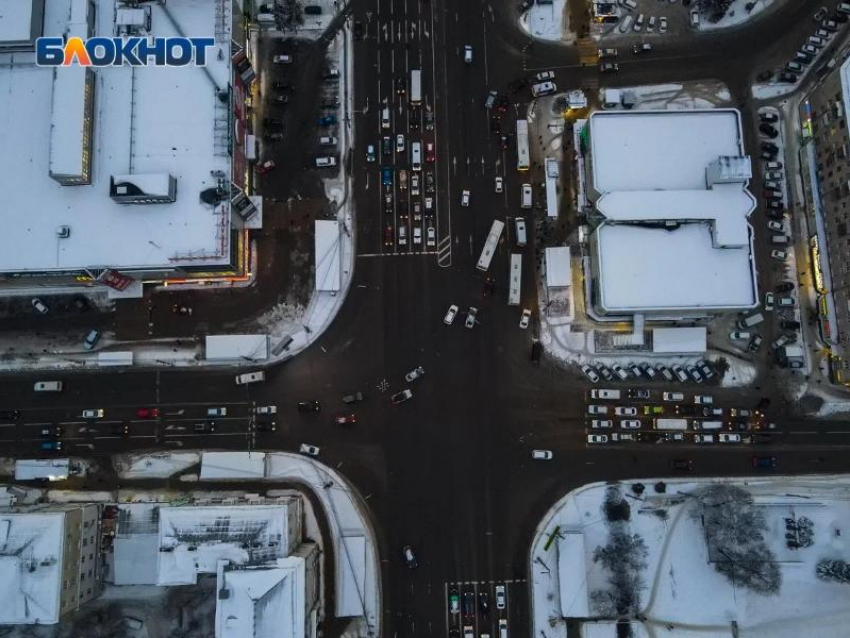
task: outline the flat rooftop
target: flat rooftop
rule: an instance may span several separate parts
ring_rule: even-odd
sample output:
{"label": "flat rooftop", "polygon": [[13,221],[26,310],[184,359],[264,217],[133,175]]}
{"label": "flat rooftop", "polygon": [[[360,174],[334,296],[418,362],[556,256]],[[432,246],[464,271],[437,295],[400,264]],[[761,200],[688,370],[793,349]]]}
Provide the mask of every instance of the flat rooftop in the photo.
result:
{"label": "flat rooftop", "polygon": [[33,6],[32,0],[0,0],[0,43],[12,41],[21,41],[28,40],[31,36],[31,27],[34,7]]}
{"label": "flat rooftop", "polygon": [[673,111],[596,112],[590,117],[594,184],[597,190],[606,192],[623,191],[680,190],[705,189],[705,170],[709,163],[721,156],[744,155],[738,111],[730,109],[712,109],[711,110]]}
{"label": "flat rooftop", "polygon": [[609,311],[633,312],[640,309],[663,310],[729,308],[747,308],[757,304],[754,267],[748,249],[715,249],[712,245],[710,227],[708,223],[689,223],[672,230],[619,224],[604,224],[596,230],[600,303]]}
{"label": "flat rooftop", "polygon": [[[35,67],[33,53],[0,53],[0,127],[5,141],[0,146],[0,175],[5,175],[4,205],[0,210],[4,231],[0,239],[0,272],[81,270],[87,268],[116,267],[131,270],[159,270],[182,266],[211,266],[230,262],[230,197],[216,207],[200,202],[200,192],[217,186],[216,171],[220,171],[229,189],[231,158],[225,153],[228,105],[217,98],[218,89],[227,90],[230,74],[230,17],[216,25],[216,1],[181,0],[164,5],[150,4],[153,35],[168,37],[180,35],[210,37],[218,32],[221,43],[208,52],[207,67],[116,67],[96,69],[91,185],[62,186],[49,176],[52,125],[55,118],[79,117],[79,113],[52,113],[54,69]],[[120,205],[109,197],[110,176],[127,174],[170,174],[177,179],[177,200],[172,204]],[[45,7],[44,35],[61,36],[67,29],[72,6],[79,11],[76,0],[50,0]],[[96,0],[95,36],[114,35],[115,0]],[[72,229],[69,238],[58,238],[56,229],[65,224]],[[9,2],[0,2],[0,33],[9,28],[1,12]],[[58,68],[56,74],[79,69]]]}

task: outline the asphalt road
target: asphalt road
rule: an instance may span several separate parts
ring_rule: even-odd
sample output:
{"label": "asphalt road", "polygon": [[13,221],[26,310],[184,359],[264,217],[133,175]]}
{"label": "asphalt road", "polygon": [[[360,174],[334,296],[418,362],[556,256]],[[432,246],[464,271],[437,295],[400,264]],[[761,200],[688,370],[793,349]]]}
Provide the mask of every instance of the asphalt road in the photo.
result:
{"label": "asphalt road", "polygon": [[[511,636],[529,636],[526,556],[532,532],[547,508],[567,491],[591,481],[667,476],[674,458],[693,458],[695,475],[749,475],[754,451],[777,456],[780,471],[792,473],[847,471],[848,423],[799,420],[767,379],[760,390],[703,389],[724,407],[752,407],[762,395],[773,400],[766,417],[780,425],[773,443],[764,446],[667,444],[586,445],[586,379],[545,359],[539,366],[530,363],[531,334],[518,328],[520,308],[508,307],[505,279],[497,277],[494,295],[483,296],[484,276],[474,266],[492,220],[510,221],[518,213],[520,184],[528,178],[516,172],[513,139],[504,152],[490,129],[483,101],[490,87],[502,91],[528,69],[554,69],[559,87],[599,85],[596,67],[582,67],[576,50],[540,43],[524,52],[528,38],[516,29],[514,2],[355,0],[353,18],[364,23],[366,39],[355,44],[356,128],[353,173],[358,224],[358,257],[351,291],[333,326],[306,352],[269,372],[266,384],[237,388],[231,371],[191,372],[173,371],[7,377],[0,386],[0,407],[22,410],[18,419],[0,419],[0,443],[19,456],[41,453],[42,429],[63,427],[63,454],[102,456],[121,451],[176,449],[296,449],[301,442],[320,446],[320,460],[341,470],[367,496],[378,531],[383,568],[385,636],[446,636],[456,619],[446,608],[450,590],[489,593],[490,610],[471,619],[478,632],[493,631],[498,617],[509,618]],[[724,80],[750,120],[755,117],[745,90],[754,75],[794,50],[810,28],[811,7],[791,2],[744,30],[670,43],[604,77],[604,86],[710,78]],[[436,161],[422,167],[435,175],[435,214],[413,220],[414,204],[428,195],[423,182],[419,196],[398,187],[398,170],[410,170],[409,145],[414,140],[435,144]],[[396,85],[418,67],[423,73],[423,102],[417,113]],[[277,404],[274,432],[250,433],[253,406]],[[524,250],[523,307],[534,307],[532,250]],[[505,273],[515,237],[509,231],[493,261],[490,272]],[[31,383],[47,377],[64,379],[66,392],[35,395]],[[434,226],[438,246],[413,245],[412,228]],[[381,137],[405,135],[405,152],[381,156]],[[227,415],[214,418],[216,431],[195,431],[210,407],[227,407]],[[380,167],[393,168],[392,207],[386,209]],[[322,412],[303,416],[295,408],[300,400],[321,400]],[[420,567],[409,571],[402,562],[401,547],[414,546]],[[507,609],[495,610],[495,585],[507,584]],[[340,397],[358,389],[366,395],[364,403],[345,407]],[[389,395],[410,386],[413,400],[392,406]],[[462,310],[452,327],[443,324],[444,311],[454,302]],[[157,419],[138,419],[137,408],[156,406],[161,412]],[[553,461],[531,461],[531,449],[552,449]],[[480,309],[474,329],[462,325],[469,305]],[[517,111],[512,106],[502,115],[503,130],[512,131]],[[356,425],[336,426],[332,417],[354,411]],[[403,375],[421,364],[426,375],[408,385]],[[104,408],[104,417],[91,421],[80,416],[88,408]],[[385,103],[392,112],[391,128],[382,128],[380,111]],[[463,45],[473,46],[473,65],[462,63]],[[408,225],[407,245],[398,245],[398,226]],[[471,190],[471,206],[460,207],[461,190]],[[494,176],[505,177],[505,192],[495,193]],[[377,161],[367,162],[365,148],[375,145]],[[429,109],[436,115],[433,130],[424,125]],[[392,242],[385,242],[386,226],[392,226]],[[659,393],[665,385],[641,383]],[[526,101],[531,95],[517,94],[511,102]],[[304,72],[320,74],[318,62]]]}

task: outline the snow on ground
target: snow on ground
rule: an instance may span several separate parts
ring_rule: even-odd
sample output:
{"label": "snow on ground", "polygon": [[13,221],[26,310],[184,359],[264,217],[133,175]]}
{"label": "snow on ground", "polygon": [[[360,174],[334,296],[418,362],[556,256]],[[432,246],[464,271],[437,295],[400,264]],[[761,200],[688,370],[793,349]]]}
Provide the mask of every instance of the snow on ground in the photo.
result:
{"label": "snow on ground", "polygon": [[752,363],[732,356],[728,354],[724,353],[724,357],[728,364],[729,368],[721,381],[721,387],[747,387],[752,385],[757,375],[757,369]]}
{"label": "snow on ground", "polygon": [[646,85],[619,88],[620,92],[632,92],[636,100],[635,109],[662,110],[680,110],[706,108],[711,108],[719,106],[727,106],[731,98],[731,94],[726,86],[719,82],[707,81],[709,82],[690,82],[679,84],[672,84]]}
{"label": "snow on ground", "polygon": [[751,88],[753,98],[757,100],[767,100],[783,96],[796,90],[797,84],[781,83],[770,83],[768,84],[754,84]]}
{"label": "snow on ground", "polygon": [[[711,23],[703,17],[700,21],[700,31],[708,31],[739,26],[745,22],[755,17],[770,6],[774,0],[732,0],[731,5],[722,19],[716,23]],[[750,3],[754,4],[752,10],[748,12],[745,6]]]}
{"label": "snow on ground", "polygon": [[[846,585],[819,579],[814,572],[817,562],[823,559],[847,559],[850,545],[845,539],[850,528],[850,478],[845,476],[753,478],[743,483],[727,479],[714,479],[746,490],[765,519],[764,541],[775,557],[782,580],[778,595],[760,595],[741,585],[735,586],[710,563],[703,526],[690,515],[695,506],[691,493],[707,482],[667,480],[663,494],[655,490],[656,479],[642,480],[645,490],[640,496],[631,491],[632,482],[619,484],[620,498],[629,504],[625,521],[611,523],[602,507],[609,485],[593,484],[574,490],[555,504],[540,524],[528,559],[532,578],[533,634],[556,638],[566,638],[566,624],[561,615],[562,603],[576,605],[579,596],[609,589],[611,573],[593,558],[594,550],[607,544],[612,528],[639,535],[648,547],[644,568],[637,570],[645,585],[639,589],[638,617],[649,627],[663,627],[683,637],[723,638],[730,635],[730,624],[735,622],[743,635],[789,638],[810,634],[810,628],[817,625],[819,638],[838,638],[846,635],[846,623],[850,621],[850,608],[846,603]],[[813,522],[812,546],[793,549],[787,544],[788,520],[799,521],[804,516]],[[577,574],[580,564],[558,564],[563,542],[577,540],[584,546],[584,574]],[[591,600],[590,616],[598,615]]]}
{"label": "snow on ground", "polygon": [[119,477],[127,479],[166,478],[200,462],[200,453],[159,453],[148,455],[118,455],[113,458],[113,465]]}
{"label": "snow on ground", "polygon": [[519,23],[522,30],[531,36],[542,40],[572,42],[575,36],[569,31],[568,15],[565,10],[566,0],[554,0],[551,4],[533,4],[528,11],[520,17]]}

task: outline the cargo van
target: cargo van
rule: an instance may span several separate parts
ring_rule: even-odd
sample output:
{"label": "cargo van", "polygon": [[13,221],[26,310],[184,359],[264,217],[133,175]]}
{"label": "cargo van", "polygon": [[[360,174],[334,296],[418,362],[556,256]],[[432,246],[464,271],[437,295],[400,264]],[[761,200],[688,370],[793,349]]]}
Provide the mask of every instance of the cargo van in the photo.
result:
{"label": "cargo van", "polygon": [[755,313],[748,316],[741,318],[737,323],[737,325],[740,329],[745,330],[753,327],[759,324],[764,322],[764,316],[760,313]]}
{"label": "cargo van", "polygon": [[532,208],[532,188],[531,184],[521,184],[521,208],[528,209]]}
{"label": "cargo van", "polygon": [[592,399],[598,399],[619,400],[621,397],[621,391],[616,389],[592,389],[590,394]]}
{"label": "cargo van", "polygon": [[41,381],[34,384],[34,390],[37,392],[61,392],[63,389],[63,381]]}
{"label": "cargo van", "polygon": [[421,142],[413,142],[411,145],[411,165],[413,171],[421,171]]}
{"label": "cargo van", "polygon": [[235,381],[237,385],[245,385],[265,381],[265,376],[264,372],[260,371],[256,371],[254,372],[244,373],[236,376]]}
{"label": "cargo van", "polygon": [[331,167],[336,166],[336,157],[317,157],[316,160],[316,167]]}
{"label": "cargo van", "polygon": [[383,129],[389,129],[391,124],[390,119],[390,108],[385,108],[382,110],[381,123]]}
{"label": "cargo van", "polygon": [[515,221],[516,229],[516,245],[521,248],[526,246],[527,241],[525,220],[521,217],[517,217]]}
{"label": "cargo van", "polygon": [[723,428],[724,424],[722,421],[709,421],[693,420],[693,428],[696,430],[719,430]]}

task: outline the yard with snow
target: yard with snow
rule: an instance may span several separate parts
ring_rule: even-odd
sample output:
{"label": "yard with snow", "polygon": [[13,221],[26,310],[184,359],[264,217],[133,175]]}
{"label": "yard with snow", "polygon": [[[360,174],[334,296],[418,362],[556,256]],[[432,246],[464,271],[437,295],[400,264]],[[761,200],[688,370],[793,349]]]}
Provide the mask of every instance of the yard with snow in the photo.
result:
{"label": "yard with snow", "polygon": [[613,619],[624,618],[652,633],[653,628],[665,628],[678,637],[720,638],[734,635],[779,638],[816,635],[820,638],[847,636],[846,626],[850,619],[850,544],[845,540],[850,532],[850,479],[838,477],[756,479],[744,482],[720,480],[596,484],[577,489],[556,504],[539,528],[529,560],[532,573],[534,636],[566,637],[566,616],[596,619],[594,635],[615,637]]}

